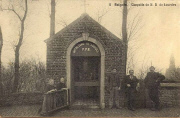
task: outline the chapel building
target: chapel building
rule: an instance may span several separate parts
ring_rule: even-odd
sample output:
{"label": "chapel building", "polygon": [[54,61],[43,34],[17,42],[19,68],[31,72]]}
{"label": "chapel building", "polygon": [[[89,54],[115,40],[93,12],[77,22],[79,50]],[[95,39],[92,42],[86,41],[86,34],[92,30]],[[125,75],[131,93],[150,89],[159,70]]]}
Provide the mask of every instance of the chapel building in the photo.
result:
{"label": "chapel building", "polygon": [[84,100],[86,103],[93,101],[93,104],[97,105],[102,108],[106,107],[108,104],[109,92],[105,89],[108,85],[108,78],[114,68],[116,68],[119,79],[122,80],[125,75],[125,46],[123,41],[106,29],[93,19],[87,14],[82,14],[79,18],[57,33],[45,41],[47,45],[47,76],[52,78],[56,81],[62,77],[66,79],[66,85],[69,90],[69,100],[71,105],[76,104],[79,100],[83,105]]}

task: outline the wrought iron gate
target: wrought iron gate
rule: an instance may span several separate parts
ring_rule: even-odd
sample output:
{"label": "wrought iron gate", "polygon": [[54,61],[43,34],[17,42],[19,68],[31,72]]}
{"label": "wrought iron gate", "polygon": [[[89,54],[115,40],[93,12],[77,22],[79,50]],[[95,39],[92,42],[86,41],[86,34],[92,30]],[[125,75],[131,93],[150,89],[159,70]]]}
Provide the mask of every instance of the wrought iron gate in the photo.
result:
{"label": "wrought iron gate", "polygon": [[61,89],[63,90],[54,91],[49,93],[45,93],[44,95],[44,99],[43,101],[41,115],[45,115],[52,112],[65,107],[69,106],[69,90],[67,89]]}

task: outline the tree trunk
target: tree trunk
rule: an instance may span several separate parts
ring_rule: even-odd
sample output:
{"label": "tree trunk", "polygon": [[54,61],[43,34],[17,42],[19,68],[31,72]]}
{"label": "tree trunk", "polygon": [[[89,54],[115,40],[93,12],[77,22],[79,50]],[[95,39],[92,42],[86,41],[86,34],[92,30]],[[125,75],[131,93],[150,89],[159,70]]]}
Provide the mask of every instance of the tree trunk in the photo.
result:
{"label": "tree trunk", "polygon": [[1,65],[2,67],[1,60],[1,56],[3,44],[3,38],[1,28],[0,26],[0,96],[3,95],[3,90],[2,77],[2,70]]}
{"label": "tree trunk", "polygon": [[126,72],[127,59],[128,45],[127,32],[127,0],[123,0],[124,7],[123,8],[123,13],[122,11],[123,15],[122,13],[123,20],[122,18],[122,35],[123,41],[125,45],[125,74]]}
{"label": "tree trunk", "polygon": [[23,17],[21,21],[20,19],[21,23],[21,29],[20,36],[18,42],[17,46],[16,44],[15,53],[15,61],[14,65],[15,71],[15,76],[14,80],[13,93],[18,92],[18,87],[20,75],[19,72],[19,55],[20,47],[21,47],[24,35],[24,23],[26,19],[27,13],[28,11],[27,0],[25,0],[25,12]]}
{"label": "tree trunk", "polygon": [[55,33],[55,0],[51,0],[51,9],[50,22],[50,37],[54,35]]}
{"label": "tree trunk", "polygon": [[15,73],[14,84],[13,93],[18,92],[19,76],[19,48],[21,47],[16,47],[15,52],[15,64],[14,62]]}

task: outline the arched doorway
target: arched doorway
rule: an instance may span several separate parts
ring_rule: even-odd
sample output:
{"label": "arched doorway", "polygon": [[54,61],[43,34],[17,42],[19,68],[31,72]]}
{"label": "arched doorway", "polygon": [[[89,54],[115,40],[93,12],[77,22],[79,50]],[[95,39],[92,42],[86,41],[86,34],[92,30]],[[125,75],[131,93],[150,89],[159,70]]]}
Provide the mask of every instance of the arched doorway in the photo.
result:
{"label": "arched doorway", "polygon": [[67,53],[67,88],[69,88],[70,92],[70,104],[73,104],[76,100],[80,100],[82,99],[88,102],[88,100],[87,99],[92,99],[96,101],[100,106],[102,108],[106,107],[105,106],[104,99],[104,74],[105,66],[104,68],[105,61],[104,63],[105,54],[104,50],[102,46],[98,41],[94,39],[89,37],[84,40],[84,36],[73,41],[68,48]]}
{"label": "arched doorway", "polygon": [[81,106],[92,107],[97,106],[98,108],[100,101],[99,103],[100,97],[100,56],[101,58],[100,52],[98,48],[95,44],[88,41],[84,41],[80,42],[74,46],[71,52],[71,101],[72,101],[74,106]]}

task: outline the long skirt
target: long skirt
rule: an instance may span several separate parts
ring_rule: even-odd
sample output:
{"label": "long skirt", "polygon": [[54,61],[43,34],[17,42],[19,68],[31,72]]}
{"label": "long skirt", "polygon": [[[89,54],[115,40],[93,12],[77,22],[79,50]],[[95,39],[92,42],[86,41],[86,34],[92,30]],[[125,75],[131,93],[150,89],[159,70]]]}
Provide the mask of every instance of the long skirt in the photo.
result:
{"label": "long skirt", "polygon": [[48,94],[44,95],[44,97],[42,107],[41,115],[45,115],[52,111],[55,107],[56,105],[56,99],[55,95],[51,94]]}

